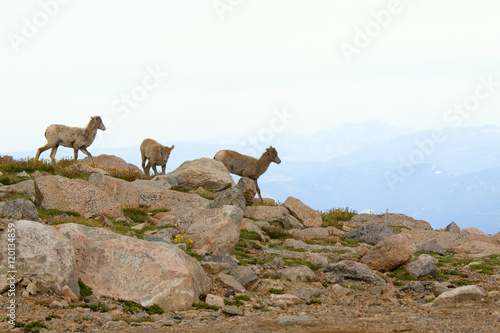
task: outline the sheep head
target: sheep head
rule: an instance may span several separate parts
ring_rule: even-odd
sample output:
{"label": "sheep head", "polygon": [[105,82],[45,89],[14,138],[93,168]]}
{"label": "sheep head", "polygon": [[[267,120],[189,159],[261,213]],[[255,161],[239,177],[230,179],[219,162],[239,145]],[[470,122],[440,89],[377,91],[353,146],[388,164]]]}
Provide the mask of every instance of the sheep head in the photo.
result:
{"label": "sheep head", "polygon": [[160,154],[161,154],[161,161],[165,164],[166,164],[169,158],[169,156],[171,152],[175,146],[175,145],[170,146],[172,147],[162,146]]}
{"label": "sheep head", "polygon": [[104,131],[106,128],[102,121],[101,117],[99,116],[95,116],[91,117],[91,119],[94,123],[96,128]]}
{"label": "sheep head", "polygon": [[271,161],[276,163],[279,164],[281,163],[281,161],[275,148],[271,146],[270,147],[266,149],[266,151],[269,155],[269,157]]}

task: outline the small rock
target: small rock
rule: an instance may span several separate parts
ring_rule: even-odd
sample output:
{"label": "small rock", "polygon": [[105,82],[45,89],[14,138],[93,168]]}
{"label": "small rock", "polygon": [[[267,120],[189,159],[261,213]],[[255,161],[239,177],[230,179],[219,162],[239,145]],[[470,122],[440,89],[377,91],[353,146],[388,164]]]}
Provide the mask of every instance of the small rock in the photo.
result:
{"label": "small rock", "polygon": [[205,302],[207,305],[220,307],[224,307],[224,300],[222,297],[211,294],[208,294],[206,297]]}
{"label": "small rock", "polygon": [[37,290],[37,289],[35,284],[33,283],[29,283],[27,287],[26,286],[26,291],[30,293],[28,294],[35,295]]}
{"label": "small rock", "polygon": [[54,301],[53,300],[49,306],[51,308],[57,309],[61,309],[65,307],[64,306],[62,303],[55,300]]}
{"label": "small rock", "polygon": [[101,214],[100,217],[100,224],[103,226],[109,227],[113,226],[113,225],[109,219],[104,215]]}
{"label": "small rock", "polygon": [[259,280],[258,276],[255,274],[253,270],[248,267],[238,267],[240,268],[232,269],[229,273],[229,275],[233,276],[242,286],[246,288],[254,283]]}
{"label": "small rock", "polygon": [[412,287],[413,291],[417,293],[424,293],[425,291],[425,287],[420,282],[416,282]]}
{"label": "small rock", "polygon": [[383,289],[379,286],[374,286],[369,288],[369,292],[373,295],[381,295],[383,293]]}
{"label": "small rock", "polygon": [[222,272],[224,273],[228,273],[231,269],[232,268],[230,264],[228,263],[210,262],[206,262],[202,261],[200,265],[204,268],[205,272],[211,275],[216,275]]}
{"label": "small rock", "polygon": [[31,176],[25,171],[23,171],[15,175],[16,177],[23,178],[28,178]]}
{"label": "small rock", "polygon": [[62,287],[62,292],[63,296],[69,297],[72,302],[76,302],[80,299],[79,298],[69,287],[69,286],[66,285]]}
{"label": "small rock", "polygon": [[236,292],[240,293],[244,293],[246,290],[241,283],[236,280],[233,276],[224,273],[220,273],[217,277],[217,280],[225,287]]}
{"label": "small rock", "polygon": [[238,308],[238,307],[233,306],[229,306],[227,307],[223,307],[222,309],[223,313],[234,316],[244,316],[244,312],[243,310]]}
{"label": "small rock", "polygon": [[417,278],[424,277],[436,276],[436,271],[435,264],[439,261],[432,256],[424,254],[406,264],[406,268],[410,274]]}
{"label": "small rock", "polygon": [[445,229],[445,231],[451,232],[454,233],[460,233],[460,229],[456,223],[454,222],[450,223]]}
{"label": "small rock", "polygon": [[291,316],[281,317],[274,320],[277,323],[281,325],[290,325],[299,323],[304,322],[312,322],[317,320],[316,318],[308,315],[303,315],[295,316]]}
{"label": "small rock", "polygon": [[298,304],[302,302],[300,298],[294,295],[290,294],[271,294],[271,302],[275,305],[277,306],[278,302],[282,301],[286,303],[288,305],[294,305]]}
{"label": "small rock", "polygon": [[143,222],[143,223],[135,225],[136,226],[131,227],[131,229],[137,230],[141,230],[149,225],[149,223],[147,222]]}
{"label": "small rock", "polygon": [[436,298],[432,304],[436,305],[443,304],[455,303],[473,301],[478,300],[486,296],[486,294],[479,286],[475,285],[471,285],[469,286],[465,286],[450,290],[443,293]]}

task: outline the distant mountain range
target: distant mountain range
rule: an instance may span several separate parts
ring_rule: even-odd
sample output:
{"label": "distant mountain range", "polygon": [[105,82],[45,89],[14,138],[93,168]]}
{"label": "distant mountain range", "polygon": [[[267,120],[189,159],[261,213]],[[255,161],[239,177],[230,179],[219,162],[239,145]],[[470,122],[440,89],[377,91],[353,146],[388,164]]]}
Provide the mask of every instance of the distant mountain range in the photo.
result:
{"label": "distant mountain range", "polygon": [[[347,124],[311,135],[281,134],[257,147],[247,147],[233,141],[213,141],[193,143],[175,142],[164,142],[176,146],[172,152],[166,171],[171,171],[184,161],[205,157],[212,157],[219,149],[232,149],[255,156],[270,144],[276,147],[282,160],[280,165],[272,164],[268,170],[258,181],[263,195],[283,201],[289,196],[297,197],[315,209],[324,210],[336,207],[350,207],[358,211],[369,210],[375,213],[389,212],[406,214],[414,218],[426,220],[435,228],[443,228],[454,220],[461,228],[476,227],[484,232],[492,234],[500,232],[500,128],[491,126],[464,128],[447,128],[438,133],[390,126],[378,121],[368,121],[358,124]],[[123,148],[95,149],[90,151],[95,155],[104,153],[117,155],[140,167],[139,147]],[[10,154],[16,157],[34,156],[35,151]],[[62,149],[57,156],[68,156],[72,152]]]}

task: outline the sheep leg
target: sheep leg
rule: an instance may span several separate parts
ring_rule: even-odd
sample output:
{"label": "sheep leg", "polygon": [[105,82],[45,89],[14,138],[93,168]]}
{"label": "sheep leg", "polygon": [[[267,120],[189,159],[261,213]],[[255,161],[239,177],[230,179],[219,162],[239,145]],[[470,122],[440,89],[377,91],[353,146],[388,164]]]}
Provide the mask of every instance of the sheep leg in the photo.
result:
{"label": "sheep leg", "polygon": [[44,146],[39,148],[36,155],[35,159],[38,160],[41,153],[51,148],[52,148],[48,143]]}
{"label": "sheep leg", "polygon": [[142,151],[141,154],[142,166],[144,173],[149,175],[146,171],[146,158],[144,153]]}
{"label": "sheep leg", "polygon": [[148,162],[145,167],[144,172],[148,177],[150,174],[150,170],[151,164],[149,160],[148,161]]}
{"label": "sheep leg", "polygon": [[161,174],[165,175],[166,169],[166,164],[164,165],[162,165],[162,173]]}
{"label": "sheep leg", "polygon": [[53,163],[55,162],[55,157],[58,146],[57,144],[56,146],[52,148],[50,155],[50,158]]}
{"label": "sheep leg", "polygon": [[261,196],[260,188],[259,187],[257,181],[257,179],[254,179],[256,187],[257,192],[261,202],[262,203],[264,202]]}
{"label": "sheep leg", "polygon": [[152,163],[152,166],[155,176],[158,174],[157,169],[157,165],[154,163]]}
{"label": "sheep leg", "polygon": [[[87,150],[85,147],[83,147],[79,149],[84,153],[89,157],[90,157],[92,164],[95,165],[93,159],[92,155]],[[77,151],[76,149],[75,154],[75,160],[77,160],[78,149]]]}

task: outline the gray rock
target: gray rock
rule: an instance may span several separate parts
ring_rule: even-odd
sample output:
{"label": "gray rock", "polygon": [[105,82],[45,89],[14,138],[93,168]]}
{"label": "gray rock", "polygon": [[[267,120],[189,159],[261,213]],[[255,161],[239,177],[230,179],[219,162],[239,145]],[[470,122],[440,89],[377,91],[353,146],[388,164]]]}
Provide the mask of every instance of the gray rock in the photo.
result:
{"label": "gray rock", "polygon": [[417,278],[424,277],[436,276],[436,271],[435,264],[439,261],[432,256],[424,254],[406,264],[406,268],[410,274]]}
{"label": "gray rock", "polygon": [[202,260],[204,261],[220,263],[227,263],[233,268],[238,268],[238,263],[228,254],[219,254],[215,255],[201,255]]}
{"label": "gray rock", "polygon": [[211,208],[213,209],[202,208],[192,209],[180,215],[176,215],[175,220],[179,227],[185,230],[185,238],[193,239],[193,249],[201,253],[211,252],[216,254],[223,253],[230,253],[239,240],[240,232],[240,227],[243,214],[242,210],[234,206],[226,206],[219,208]]}
{"label": "gray rock", "polygon": [[35,178],[35,186],[36,206],[41,209],[54,209],[78,212],[81,215],[87,218],[98,216],[101,214],[111,217],[123,217],[124,215],[121,204],[105,192],[99,188],[82,179],[69,179],[65,177],[48,175]]}
{"label": "gray rock", "polygon": [[417,282],[413,284],[412,288],[414,292],[419,293],[424,293],[425,291],[425,286],[419,282]]}
{"label": "gray rock", "polygon": [[397,234],[397,231],[393,228],[386,226],[382,224],[377,224],[373,223],[356,229],[349,232],[345,235],[345,239],[346,238],[365,241],[367,243],[374,245],[392,235]]}
{"label": "gray rock", "polygon": [[229,275],[233,276],[238,282],[246,288],[259,280],[258,276],[257,276],[251,268],[247,267],[241,267],[234,269],[230,270]]}
{"label": "gray rock", "polygon": [[172,228],[164,228],[152,235],[146,235],[142,238],[145,240],[152,241],[170,243],[168,244],[172,244],[174,243],[173,239],[175,235],[180,234],[180,231],[176,229]]}
{"label": "gray rock", "polygon": [[328,295],[328,293],[325,289],[309,288],[298,288],[293,291],[293,294],[303,300],[307,301],[313,299],[319,298]]}
{"label": "gray rock", "polygon": [[236,188],[240,190],[243,194],[245,199],[245,202],[247,206],[252,206],[254,201],[254,198],[256,194],[256,189],[255,182],[252,180],[246,177],[241,177],[236,186]]}
{"label": "gray rock", "polygon": [[222,310],[225,314],[235,316],[244,316],[244,311],[235,306],[230,306],[226,307],[223,307]]}
{"label": "gray rock", "polygon": [[443,256],[447,254],[446,253],[443,248],[438,242],[435,238],[426,242],[422,243],[418,245],[416,251],[418,252],[422,251],[433,252]]}
{"label": "gray rock", "polygon": [[297,219],[294,216],[290,215],[285,215],[285,216],[279,219],[278,221],[282,224],[283,228],[287,230],[296,229],[303,229],[305,228],[303,224]]}
{"label": "gray rock", "polygon": [[385,285],[385,281],[371,270],[369,267],[364,264],[352,261],[346,260],[334,264],[330,264],[323,269],[327,282],[335,284],[335,283],[339,283],[347,279],[361,280],[366,282],[372,284],[383,286]]}
{"label": "gray rock", "polygon": [[211,285],[211,281],[197,261],[173,245],[159,242],[151,242],[118,234],[104,229],[87,227],[82,225],[69,223],[56,226],[63,235],[68,235],[73,243],[78,264],[78,275],[84,283],[93,289],[94,295],[135,302],[147,307],[157,303],[165,311],[184,310],[190,308],[194,302],[198,300],[200,295],[209,292]]}
{"label": "gray rock", "polygon": [[202,261],[201,264],[203,268],[208,274],[212,275],[216,275],[222,272],[225,273],[229,273],[232,267],[229,263],[212,262]]}
{"label": "gray rock", "polygon": [[369,292],[373,295],[381,295],[383,293],[383,289],[379,286],[373,286],[369,288]]}
{"label": "gray rock", "polygon": [[22,220],[20,219],[35,221],[39,221],[38,213],[36,208],[34,204],[29,200],[23,198],[10,201],[0,202],[0,217],[17,220]]}
{"label": "gray rock", "polygon": [[[60,233],[55,228],[31,221],[21,220],[14,223],[16,232],[16,264],[17,276],[27,278],[32,281],[37,280],[37,289],[43,292],[51,291],[61,295],[62,289],[66,284],[74,293],[79,296],[78,276],[78,268],[74,248],[70,240]],[[8,233],[4,232],[0,238],[0,248],[7,249],[8,237]],[[7,267],[7,251],[0,251],[0,264]]]}
{"label": "gray rock", "polygon": [[233,205],[239,208],[244,212],[246,208],[245,198],[241,190],[233,187],[225,190],[220,193],[217,197],[208,204],[207,208],[219,208],[225,205]]}
{"label": "gray rock", "polygon": [[475,285],[471,285],[469,286],[465,286],[450,290],[443,293],[436,298],[432,304],[434,305],[459,303],[462,302],[475,301],[486,297],[486,293],[479,286]]}
{"label": "gray rock", "polygon": [[297,316],[287,316],[278,318],[274,320],[274,321],[280,325],[293,325],[299,323],[309,322],[313,322],[317,320],[316,318],[305,314]]}
{"label": "gray rock", "polygon": [[230,290],[232,290],[238,293],[244,293],[246,290],[241,283],[236,280],[233,276],[224,273],[220,273],[217,277],[217,281],[218,281],[226,288]]}
{"label": "gray rock", "polygon": [[317,278],[314,272],[307,266],[301,265],[302,266],[294,267],[290,267],[284,268],[281,272],[281,279],[284,280],[295,282],[296,281],[308,282],[317,280]]}
{"label": "gray rock", "polygon": [[361,262],[378,271],[390,271],[404,264],[409,261],[416,250],[416,248],[414,244],[405,233],[401,233],[393,235],[378,243],[372,248],[362,257]]}
{"label": "gray rock", "polygon": [[285,266],[285,262],[283,258],[281,257],[276,257],[270,262],[264,265],[264,268],[271,270],[276,270],[281,269]]}
{"label": "gray rock", "polygon": [[25,171],[23,171],[15,175],[16,177],[23,178],[28,178],[31,176]]}
{"label": "gray rock", "polygon": [[403,214],[386,213],[386,214],[375,215],[371,214],[359,214],[354,216],[350,221],[347,221],[343,224],[352,227],[361,226],[365,226],[373,223],[396,226],[400,226],[405,227],[410,229],[414,229],[433,230],[432,226],[428,222],[421,220],[416,220]]}
{"label": "gray rock", "polygon": [[170,177],[176,178],[180,187],[191,189],[196,189],[200,187],[207,188],[217,191],[221,191],[235,185],[234,181],[227,169],[221,162],[208,158],[203,158],[184,162],[175,170],[166,175]]}
{"label": "gray rock", "polygon": [[460,229],[456,223],[454,222],[450,223],[445,229],[445,231],[451,232],[454,233],[460,233]]}

